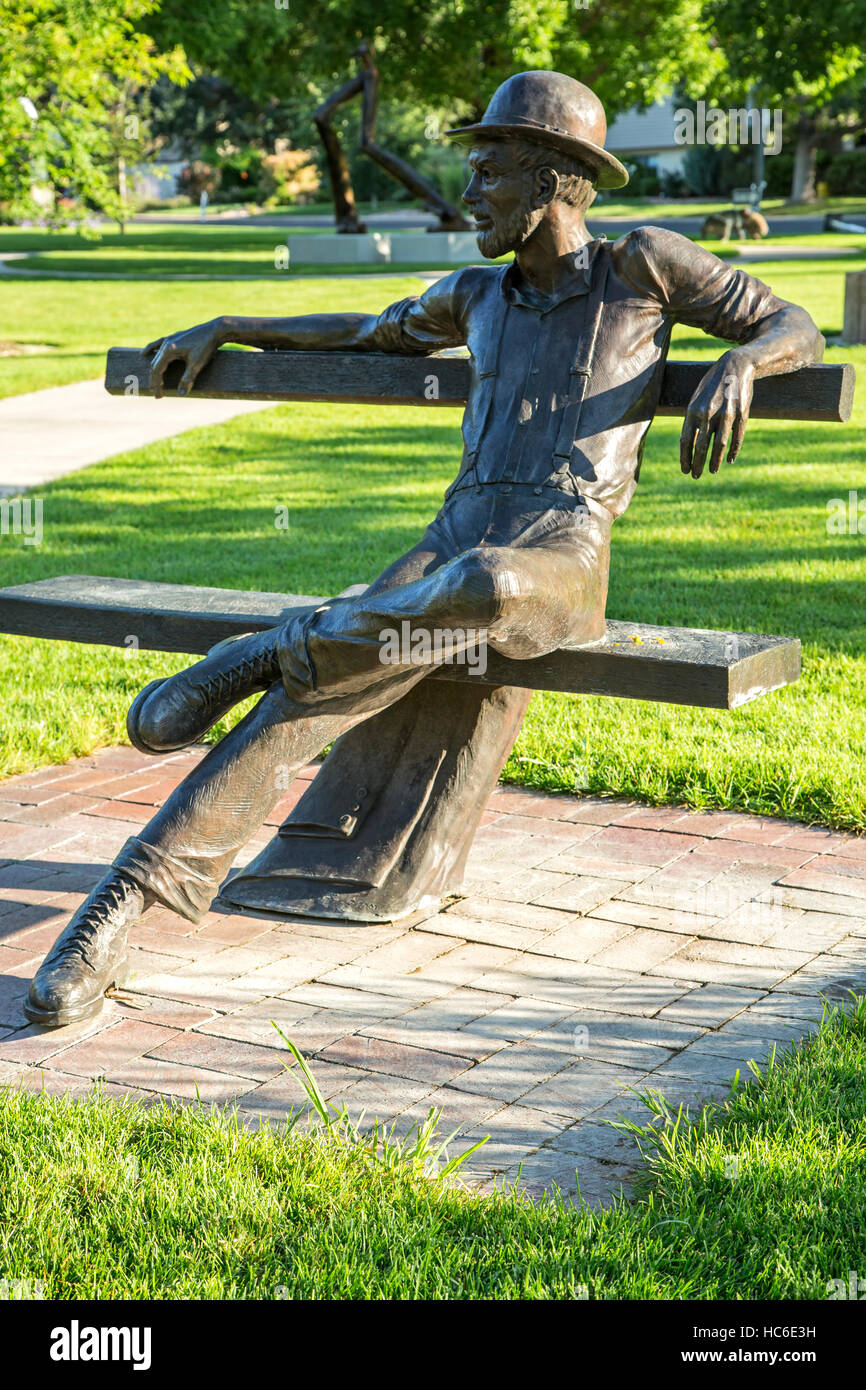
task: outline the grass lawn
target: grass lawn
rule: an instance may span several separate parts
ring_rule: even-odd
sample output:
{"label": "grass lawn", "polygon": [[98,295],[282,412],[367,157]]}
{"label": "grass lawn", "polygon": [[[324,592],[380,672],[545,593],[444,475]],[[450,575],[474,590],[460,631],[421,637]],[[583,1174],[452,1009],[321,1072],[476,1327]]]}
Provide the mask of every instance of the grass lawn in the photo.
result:
{"label": "grass lawn", "polygon": [[535,1204],[511,1190],[481,1196],[450,1177],[428,1178],[430,1145],[375,1146],[346,1121],[326,1127],[250,1133],[220,1111],[91,1099],[77,1103],[16,1091],[0,1092],[0,1266],[8,1280],[42,1281],[45,1299],[238,1299],[306,1298],[419,1299],[825,1299],[850,1270],[862,1270],[866,1224],[866,1011],[862,999],[854,1011],[828,1015],[819,1034],[795,1051],[786,1052],[723,1105],[708,1107],[694,1123],[656,1115],[657,1132],[642,1130],[645,1159],[636,1200],[593,1211],[552,1197]]}
{"label": "grass lawn", "polygon": [[[333,201],[326,198],[317,201],[277,205],[249,215],[254,222],[259,217],[307,217],[311,215],[333,216]],[[143,219],[199,219],[199,203],[190,199],[185,205],[176,207],[153,204],[136,215],[136,223]],[[404,212],[411,209],[423,210],[424,205],[420,202],[413,202],[404,197],[391,199],[380,199],[374,204],[370,201],[361,200],[356,202],[357,212],[362,219],[373,213]],[[229,202],[209,201],[207,208],[207,217],[211,220],[217,213],[231,215],[243,215],[246,204]]]}
{"label": "grass lawn", "polygon": [[[638,498],[616,528],[609,613],[621,619],[799,635],[804,640],[805,674],[798,684],[733,713],[591,697],[537,695],[505,774],[542,787],[574,790],[577,775],[592,790],[634,795],[649,801],[742,807],[850,828],[866,829],[866,612],[862,600],[866,558],[863,536],[826,534],[826,503],[862,486],[866,408],[861,385],[854,419],[846,426],[754,421],[740,462],[698,482],[682,478],[677,461],[678,421],[658,420],[651,431]],[[67,572],[324,594],[368,578],[414,541],[437,506],[458,458],[458,412],[388,407],[286,405],[216,428],[187,434],[111,460],[43,487],[45,538],[38,549],[11,535],[0,541],[0,582],[7,584]],[[0,338],[54,344],[49,354],[0,362],[7,393],[99,374],[107,345],[135,343],[223,312],[276,313],[346,306],[371,309],[421,287],[417,280],[288,280],[277,300],[267,284],[140,284],[7,282]],[[145,653],[132,660],[106,649],[5,638],[0,641],[6,714],[0,736],[0,773],[7,775],[123,737],[125,709],[143,682],[180,664],[177,658]],[[783,295],[809,308],[825,334],[840,330],[845,261],[758,263],[753,269]],[[701,335],[677,331],[674,355],[713,358],[716,348]],[[866,363],[866,349],[828,349],[827,360]],[[289,532],[274,528],[277,506],[291,509]]]}
{"label": "grass lawn", "polygon": [[[628,217],[651,216],[669,218],[707,215],[731,205],[728,198],[666,200],[661,198],[641,198],[605,193],[595,206],[607,216]],[[808,203],[792,204],[781,198],[763,199],[761,209],[776,216],[824,215],[830,213],[842,215],[866,214],[866,199],[862,196],[836,196]],[[315,203],[279,206],[264,212],[263,216],[289,216],[330,215],[334,211],[332,202],[324,200]],[[381,200],[376,207],[369,203],[358,203],[359,214],[363,217],[375,212],[405,211],[411,208],[422,210],[423,204],[400,199],[391,201]],[[143,216],[149,218],[187,219],[198,215],[198,205],[191,203],[183,208],[149,209]],[[239,205],[210,203],[208,211],[211,215],[218,211],[230,213],[243,211]]]}
{"label": "grass lawn", "polygon": [[[294,238],[314,238],[329,229],[186,224],[178,226],[132,223],[125,235],[108,229],[99,239],[73,231],[66,232],[0,227],[0,253],[31,253],[11,263],[16,272],[35,270],[61,275],[69,272],[91,274],[95,277],[118,275],[157,280],[166,275],[216,277],[269,277],[286,282],[296,274],[345,277],[346,266],[305,265],[297,254],[290,270],[275,268],[275,248],[284,246],[287,232]],[[347,268],[350,275],[396,273],[405,267],[372,265]],[[419,244],[425,233],[418,231]],[[429,264],[416,267],[429,270]]]}
{"label": "grass lawn", "polygon": [[[611,217],[649,217],[664,218],[704,216],[732,206],[730,198],[665,200],[631,198],[609,194],[596,204],[597,211]],[[837,196],[806,203],[792,203],[780,198],[764,198],[760,209],[767,217],[804,216],[824,216],[831,213],[841,217],[866,214],[866,199],[862,196]]]}
{"label": "grass lawn", "polygon": [[[212,280],[239,278],[286,280],[291,276],[313,276],[380,275],[384,273],[409,273],[430,268],[421,262],[351,267],[318,265],[300,261],[296,254],[289,268],[277,269],[274,263],[278,232],[259,249],[215,251],[196,248],[155,252],[148,248],[110,247],[72,252],[50,250],[29,255],[13,262],[15,279],[31,272],[36,277],[80,277],[97,279],[156,280],[179,278],[206,278]],[[716,254],[729,258],[736,257],[735,243],[708,241],[706,245]],[[837,245],[850,245],[854,238],[833,237]],[[780,244],[784,239],[776,238],[774,244]],[[475,263],[468,257],[466,264]]]}
{"label": "grass lawn", "polygon": [[[271,277],[285,281],[294,276],[346,276],[345,266],[324,267],[304,262],[302,251],[295,250],[290,268],[277,269],[275,251],[284,242],[287,229],[294,238],[314,237],[326,229],[209,226],[189,225],[170,227],[134,223],[124,236],[108,230],[98,241],[80,234],[0,228],[0,251],[32,252],[12,263],[17,276],[29,271],[60,276],[66,275],[158,279],[165,277]],[[866,256],[866,235],[817,232],[806,239],[809,246],[829,250],[857,250]],[[723,257],[735,257],[743,243],[709,240],[701,244]],[[798,239],[778,232],[761,243],[768,250],[791,247]],[[387,273],[406,273],[430,268],[420,263],[402,263],[384,267]],[[351,268],[352,275],[382,274],[383,267],[374,265]],[[418,231],[419,244],[426,234]]]}
{"label": "grass lawn", "polygon": [[364,282],[348,275],[337,279],[283,280],[278,301],[273,286],[263,282],[226,281],[209,284],[177,281],[160,283],[144,282],[35,281],[11,280],[0,283],[0,342],[38,350],[0,358],[0,398],[104,375],[107,347],[141,345],[173,328],[187,327],[222,313],[261,314],[323,312],[339,308],[376,311],[393,299],[422,291],[425,286],[414,277],[378,279]]}

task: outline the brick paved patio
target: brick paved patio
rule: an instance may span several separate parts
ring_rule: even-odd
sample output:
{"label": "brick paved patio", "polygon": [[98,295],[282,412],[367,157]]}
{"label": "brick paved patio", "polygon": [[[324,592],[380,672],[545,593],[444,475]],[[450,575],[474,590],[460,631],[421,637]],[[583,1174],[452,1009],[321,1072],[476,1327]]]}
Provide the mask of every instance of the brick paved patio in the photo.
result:
{"label": "brick paved patio", "polygon": [[[48,1033],[27,1026],[20,1005],[43,953],[125,840],[142,825],[201,754],[198,750],[156,760],[119,748],[0,783],[0,1082],[83,1096],[100,1076],[108,1094],[235,1104],[246,1122],[279,1121],[305,1098],[269,1020],[275,1020],[309,1058],[326,1097],[406,1130],[439,1105],[447,1131],[459,1126],[467,1144],[491,1136],[471,1167],[471,1179],[484,1185],[518,1173],[532,1194],[553,1183],[571,1191],[597,1202],[628,1183],[638,1158],[632,1143],[601,1122],[620,1114],[643,1121],[648,1114],[628,1089],[653,1087],[676,1105],[725,1095],[732,1074],[814,1028],[822,992],[839,999],[866,987],[866,839],[740,814],[647,808],[619,800],[540,795],[502,787],[492,796],[472,854],[464,896],[440,912],[394,926],[356,926],[213,911],[196,927],[162,908],[151,908],[133,934],[135,978],[95,1023]],[[239,862],[258,852],[316,770],[310,767]]]}

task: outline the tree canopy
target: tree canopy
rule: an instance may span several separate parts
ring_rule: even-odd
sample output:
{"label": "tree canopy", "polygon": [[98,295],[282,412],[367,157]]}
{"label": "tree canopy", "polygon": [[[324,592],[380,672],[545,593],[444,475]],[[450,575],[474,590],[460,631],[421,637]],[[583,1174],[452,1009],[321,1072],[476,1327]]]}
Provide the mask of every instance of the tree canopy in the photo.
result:
{"label": "tree canopy", "polygon": [[478,117],[498,84],[517,69],[558,68],[594,86],[610,115],[663,96],[677,80],[690,81],[717,64],[701,22],[701,0],[644,0],[638,10],[633,0],[608,0],[585,8],[574,0],[433,0],[422,6],[411,0],[320,0],[315,7],[250,6],[245,0],[224,0],[214,12],[191,9],[187,0],[164,0],[148,26],[161,43],[182,45],[192,63],[220,73],[239,90],[261,99],[317,92],[343,81],[352,68],[350,54],[362,37],[373,42],[387,98]]}
{"label": "tree canopy", "polygon": [[751,89],[759,105],[783,109],[786,129],[795,134],[796,154],[791,196],[794,201],[814,196],[815,154],[820,144],[838,143],[844,133],[859,135],[866,127],[866,56],[862,47],[866,32],[866,9],[862,0],[766,0],[707,0],[705,12],[706,25],[725,62],[716,77],[716,86],[742,100]]}
{"label": "tree canopy", "polygon": [[51,215],[53,205],[40,194],[74,193],[79,216],[89,207],[122,217],[122,187],[118,187],[118,166],[141,146],[141,118],[134,108],[135,99],[163,72],[182,82],[188,71],[182,52],[173,45],[160,52],[154,40],[137,27],[154,12],[158,0],[0,0],[0,31],[4,37],[0,73],[0,199],[13,216]]}
{"label": "tree canopy", "polygon": [[[354,72],[352,52],[362,37],[373,43],[380,72],[383,108],[434,114],[438,124],[479,116],[499,83],[521,68],[552,68],[571,73],[593,87],[605,104],[609,120],[627,109],[648,105],[675,89],[718,102],[748,99],[785,112],[785,131],[796,132],[795,196],[811,195],[816,148],[866,128],[866,62],[863,51],[863,0],[649,0],[427,0],[324,0],[302,7],[293,0],[226,0],[207,6],[187,0],[0,0],[3,52],[0,62],[0,202],[17,217],[40,209],[40,188],[69,189],[81,207],[122,214],[124,164],[151,153],[145,133],[148,95],[160,77],[181,85],[196,76],[184,111],[160,81],[153,96],[159,115],[190,139],[237,117],[239,139],[252,127],[267,132],[281,123],[289,137],[312,140],[311,109]],[[190,107],[201,96],[201,113]]]}

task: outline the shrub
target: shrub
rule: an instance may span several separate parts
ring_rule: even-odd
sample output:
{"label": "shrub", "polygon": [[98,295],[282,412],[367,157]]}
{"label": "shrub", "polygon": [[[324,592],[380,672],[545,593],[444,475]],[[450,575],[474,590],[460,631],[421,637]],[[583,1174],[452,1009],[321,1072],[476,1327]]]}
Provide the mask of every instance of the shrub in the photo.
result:
{"label": "shrub", "polygon": [[660,191],[664,197],[673,199],[690,196],[692,190],[686,179],[678,171],[664,171],[660,176]]}
{"label": "shrub", "polygon": [[221,171],[210,164],[200,160],[194,160],[182,169],[178,177],[178,192],[196,202],[200,199],[202,193],[206,192],[211,198],[221,185]]}
{"label": "shrub", "polygon": [[857,149],[837,154],[829,158],[822,176],[828,184],[831,196],[858,195],[866,194],[866,149]]}
{"label": "shrub", "polygon": [[707,145],[690,148],[684,159],[683,175],[693,194],[697,196],[718,196],[728,199],[734,187],[749,186],[753,178],[753,159],[751,150],[740,150],[730,147],[715,147]]}
{"label": "shrub", "polygon": [[274,204],[286,204],[313,201],[321,185],[321,178],[313,152],[306,150],[278,148],[276,152],[265,157],[262,161],[257,191],[261,197]]}
{"label": "shrub", "polygon": [[243,203],[253,200],[260,201],[264,199],[263,184],[264,179],[263,166],[265,157],[262,151],[250,146],[242,148],[232,148],[228,151],[216,153],[216,161],[221,175],[220,190],[223,201]]}
{"label": "shrub", "polygon": [[764,196],[769,197],[787,198],[790,194],[792,183],[794,160],[793,154],[784,152],[764,159],[764,177],[766,184]]}
{"label": "shrub", "polygon": [[624,197],[653,197],[659,194],[661,186],[659,174],[647,161],[640,158],[632,158],[624,161],[629,174],[629,183],[623,193]]}

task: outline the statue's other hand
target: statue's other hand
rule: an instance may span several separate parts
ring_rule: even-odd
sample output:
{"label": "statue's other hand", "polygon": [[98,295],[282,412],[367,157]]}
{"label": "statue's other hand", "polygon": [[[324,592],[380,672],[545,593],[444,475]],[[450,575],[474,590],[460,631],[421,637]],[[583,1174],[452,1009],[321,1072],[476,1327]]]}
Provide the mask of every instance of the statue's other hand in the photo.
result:
{"label": "statue's other hand", "polygon": [[185,366],[177,389],[179,395],[185,395],[191,390],[198,375],[211,358],[220,345],[218,326],[215,321],[155,340],[144,347],[144,353],[152,357],[150,377],[150,388],[156,398],[162,397],[166,367],[174,361],[181,361]]}
{"label": "statue's other hand", "polygon": [[688,406],[681,435],[680,456],[682,473],[700,478],[713,440],[709,458],[710,473],[718,473],[726,445],[730,439],[727,461],[731,462],[736,458],[742,444],[752,400],[755,371],[754,364],[734,349],[722,357],[703,377]]}

